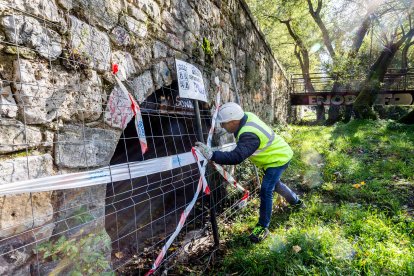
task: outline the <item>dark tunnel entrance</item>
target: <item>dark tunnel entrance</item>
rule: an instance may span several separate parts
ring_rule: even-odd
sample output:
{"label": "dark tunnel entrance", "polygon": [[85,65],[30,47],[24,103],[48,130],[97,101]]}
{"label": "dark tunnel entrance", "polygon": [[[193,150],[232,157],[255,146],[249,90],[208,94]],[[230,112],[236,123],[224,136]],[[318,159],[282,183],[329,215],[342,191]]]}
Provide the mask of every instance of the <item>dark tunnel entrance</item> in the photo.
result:
{"label": "dark tunnel entrance", "polygon": [[[107,183],[106,200],[106,214],[105,227],[112,240],[112,252],[123,252],[125,256],[137,253],[161,241],[169,235],[175,228],[180,218],[180,214],[193,197],[199,177],[199,172],[196,163],[171,170],[136,178],[111,183]],[[111,161],[111,165],[121,164],[130,162],[141,161],[189,152],[197,140],[194,108],[191,100],[178,98],[177,82],[174,82],[170,87],[163,87],[152,94],[140,105],[148,144],[148,150],[143,156],[133,120],[129,122],[122,134]],[[210,125],[211,117],[208,106],[200,105],[203,130],[206,139]],[[193,211],[188,220],[197,216],[197,211]],[[202,218],[198,223],[203,223],[204,218]],[[122,262],[126,260],[118,260]]]}

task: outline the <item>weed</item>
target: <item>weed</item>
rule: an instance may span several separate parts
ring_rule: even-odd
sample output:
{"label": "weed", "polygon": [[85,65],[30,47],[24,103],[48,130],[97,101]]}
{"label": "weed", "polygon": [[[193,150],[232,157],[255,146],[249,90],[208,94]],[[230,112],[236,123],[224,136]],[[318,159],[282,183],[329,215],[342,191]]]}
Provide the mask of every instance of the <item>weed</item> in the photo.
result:
{"label": "weed", "polygon": [[102,232],[97,234],[91,233],[78,240],[74,238],[68,240],[65,236],[61,236],[58,240],[45,242],[37,246],[34,253],[41,255],[45,261],[59,261],[55,269],[51,273],[51,275],[58,275],[67,271],[68,269],[70,275],[114,275],[113,273],[104,271],[110,270],[110,263],[105,256],[106,251],[110,250],[110,240],[106,233]]}

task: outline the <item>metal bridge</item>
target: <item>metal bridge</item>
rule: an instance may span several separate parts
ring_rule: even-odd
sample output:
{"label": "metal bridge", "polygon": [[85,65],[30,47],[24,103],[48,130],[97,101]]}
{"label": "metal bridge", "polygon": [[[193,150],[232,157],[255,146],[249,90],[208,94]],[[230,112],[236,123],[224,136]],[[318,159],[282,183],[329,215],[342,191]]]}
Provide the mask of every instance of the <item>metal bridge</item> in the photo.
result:
{"label": "metal bridge", "polygon": [[[364,84],[364,79],[354,79],[341,84],[336,88],[336,92],[331,92],[336,81],[338,85],[338,79],[322,73],[310,73],[309,77],[315,91],[309,91],[302,74],[293,74],[291,77],[291,105],[351,105],[355,100]],[[376,102],[377,105],[414,105],[414,68],[407,69],[389,69],[386,74],[380,88]]]}

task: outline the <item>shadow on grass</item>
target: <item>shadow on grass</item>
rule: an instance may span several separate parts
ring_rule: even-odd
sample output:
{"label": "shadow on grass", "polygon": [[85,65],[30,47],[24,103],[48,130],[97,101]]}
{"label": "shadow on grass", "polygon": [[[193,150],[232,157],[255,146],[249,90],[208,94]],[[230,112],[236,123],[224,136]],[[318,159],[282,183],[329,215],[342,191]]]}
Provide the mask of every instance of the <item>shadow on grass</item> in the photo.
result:
{"label": "shadow on grass", "polygon": [[[400,212],[403,205],[413,204],[414,189],[412,168],[414,164],[414,127],[401,126],[392,122],[355,120],[347,124],[339,124],[333,129],[330,142],[337,150],[326,153],[326,160],[324,170],[324,180],[332,184],[329,189],[324,189],[323,194],[332,197],[336,200],[365,203],[376,206],[394,214]],[[402,190],[398,183],[405,183]]]}

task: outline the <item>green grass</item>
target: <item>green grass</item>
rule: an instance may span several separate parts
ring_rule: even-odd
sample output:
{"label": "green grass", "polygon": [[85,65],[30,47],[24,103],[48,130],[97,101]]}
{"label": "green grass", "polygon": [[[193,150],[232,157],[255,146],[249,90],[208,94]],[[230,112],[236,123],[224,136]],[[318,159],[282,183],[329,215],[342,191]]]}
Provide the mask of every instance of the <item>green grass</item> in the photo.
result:
{"label": "green grass", "polygon": [[[257,220],[259,201],[254,199],[231,226],[221,233],[221,238],[225,240],[223,256],[213,269],[212,274],[217,275],[408,275],[414,275],[414,222],[413,218],[414,198],[414,127],[402,125],[386,121],[354,121],[348,124],[339,124],[332,127],[304,126],[289,126],[283,130],[282,134],[294,150],[295,154],[290,166],[283,178],[288,185],[301,194],[308,206],[304,209],[294,212],[277,208],[280,203],[275,201],[275,208],[270,226],[271,236],[259,244],[251,244],[247,237]],[[354,187],[362,182],[366,184]]]}

